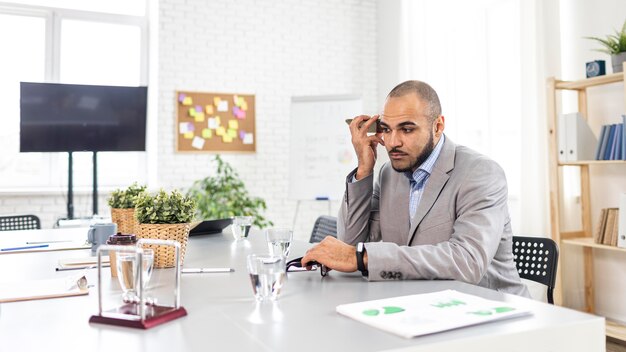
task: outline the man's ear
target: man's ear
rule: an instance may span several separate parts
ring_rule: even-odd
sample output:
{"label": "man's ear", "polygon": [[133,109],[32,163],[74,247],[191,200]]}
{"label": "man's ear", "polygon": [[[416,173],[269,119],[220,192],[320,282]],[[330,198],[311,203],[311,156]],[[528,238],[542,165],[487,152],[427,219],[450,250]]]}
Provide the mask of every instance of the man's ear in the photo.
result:
{"label": "man's ear", "polygon": [[443,132],[445,128],[445,117],[442,115],[440,115],[435,121],[433,125],[434,133],[437,137],[440,137]]}

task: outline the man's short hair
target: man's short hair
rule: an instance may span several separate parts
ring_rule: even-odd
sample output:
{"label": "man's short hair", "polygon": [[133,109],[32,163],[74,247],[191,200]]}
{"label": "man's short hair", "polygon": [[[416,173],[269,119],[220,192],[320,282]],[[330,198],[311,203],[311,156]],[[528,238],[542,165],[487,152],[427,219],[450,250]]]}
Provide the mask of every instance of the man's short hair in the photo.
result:
{"label": "man's short hair", "polygon": [[437,93],[431,86],[424,82],[415,80],[409,80],[401,83],[392,89],[388,95],[388,98],[397,97],[401,97],[411,93],[417,94],[417,96],[425,102],[427,106],[425,112],[431,123],[434,121],[441,115],[441,105]]}

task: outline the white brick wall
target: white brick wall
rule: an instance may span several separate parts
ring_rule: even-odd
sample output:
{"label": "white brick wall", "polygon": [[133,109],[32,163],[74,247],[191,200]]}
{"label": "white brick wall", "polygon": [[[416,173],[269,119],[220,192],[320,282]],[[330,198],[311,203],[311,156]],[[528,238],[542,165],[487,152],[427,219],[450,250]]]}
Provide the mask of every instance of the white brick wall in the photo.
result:
{"label": "white brick wall", "polygon": [[[287,198],[289,158],[290,100],[293,96],[344,94],[360,94],[363,98],[365,111],[374,111],[377,107],[376,18],[376,0],[278,0],[274,1],[244,0],[160,0],[159,23],[158,179],[159,187],[187,189],[193,181],[209,175],[214,170],[209,162],[213,156],[208,154],[185,155],[174,153],[174,95],[176,90],[256,94],[257,153],[251,154],[230,154],[222,156],[236,168],[253,195],[263,197],[268,203],[267,217],[279,225],[292,226],[296,202]],[[58,217],[65,216],[65,191],[31,195],[0,195],[0,214],[34,213],[42,218],[42,227],[51,227]],[[315,217],[327,213],[328,203],[311,201],[301,203],[295,234],[297,238],[308,239]],[[91,216],[91,196],[87,193],[78,192],[75,196],[75,216]],[[101,214],[108,215],[105,192],[101,191],[99,206]],[[335,216],[339,205],[334,203],[331,211]]]}
{"label": "white brick wall", "polygon": [[[257,153],[253,154],[228,154],[223,157],[236,168],[253,195],[263,197],[269,206],[266,215],[278,225],[292,226],[296,202],[287,198],[289,158],[290,100],[292,96],[342,94],[361,94],[367,111],[376,109],[377,86],[376,57],[376,2],[372,0],[334,0],[330,1],[296,0],[263,1],[247,0],[214,0],[209,2],[201,0],[167,0],[160,3],[159,78],[160,89],[159,116],[159,183],[168,188],[187,188],[193,180],[208,176],[214,170],[209,163],[213,155],[203,154],[187,155],[174,153],[174,95],[176,90],[256,94]],[[301,203],[295,231],[296,238],[308,239],[315,217],[327,213],[328,203],[311,201]],[[333,204],[332,212],[335,216],[339,204]]]}

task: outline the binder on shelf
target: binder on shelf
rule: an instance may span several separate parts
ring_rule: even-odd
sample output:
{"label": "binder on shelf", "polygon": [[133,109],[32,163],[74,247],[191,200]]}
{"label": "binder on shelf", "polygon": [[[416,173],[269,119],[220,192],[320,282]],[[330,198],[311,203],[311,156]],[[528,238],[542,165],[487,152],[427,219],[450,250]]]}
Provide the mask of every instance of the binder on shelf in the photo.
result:
{"label": "binder on shelf", "polygon": [[626,134],[624,130],[625,127],[626,129],[626,115],[622,115],[622,133],[623,131],[622,136],[622,160],[626,160]]}
{"label": "binder on shelf", "polygon": [[566,156],[567,150],[567,145],[566,141],[567,137],[566,132],[566,122],[565,115],[562,114],[558,116],[558,124],[557,129],[558,133],[557,137],[558,151],[558,162],[564,162],[568,161]]}
{"label": "binder on shelf", "polygon": [[[580,113],[563,114],[562,124],[565,126],[561,130],[565,130],[565,142],[566,150],[565,161],[570,161],[593,160],[595,156],[594,152],[595,152],[597,144],[597,140],[586,121],[585,121]],[[560,140],[559,145],[562,143]]]}
{"label": "binder on shelf", "polygon": [[603,142],[605,146],[606,144],[606,137],[608,140],[608,134],[609,126],[607,125],[603,125],[601,129],[601,133],[597,144],[596,155],[595,160],[602,160],[603,152],[604,151],[603,146]]}
{"label": "binder on shelf", "polygon": [[609,135],[608,137],[607,144],[605,147],[603,160],[610,160],[612,147],[615,136],[616,124],[611,124],[610,127]]}
{"label": "binder on shelf", "polygon": [[599,144],[599,155],[596,160],[606,160],[605,158],[605,154],[607,146],[609,142],[610,131],[611,127],[610,125],[603,125],[603,129],[605,132],[602,139]]}
{"label": "binder on shelf", "polygon": [[618,237],[617,246],[622,248],[626,248],[626,193],[622,193],[620,197],[619,204],[619,214],[618,233]]}

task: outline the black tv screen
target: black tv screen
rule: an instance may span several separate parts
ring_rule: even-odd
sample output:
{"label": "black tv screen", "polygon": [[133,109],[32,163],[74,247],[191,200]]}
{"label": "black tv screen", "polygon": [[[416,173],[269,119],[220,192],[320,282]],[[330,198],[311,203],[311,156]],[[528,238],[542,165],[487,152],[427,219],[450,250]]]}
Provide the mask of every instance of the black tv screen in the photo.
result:
{"label": "black tv screen", "polygon": [[20,91],[20,152],[106,151],[145,151],[147,96],[147,87],[104,86],[21,82]]}

